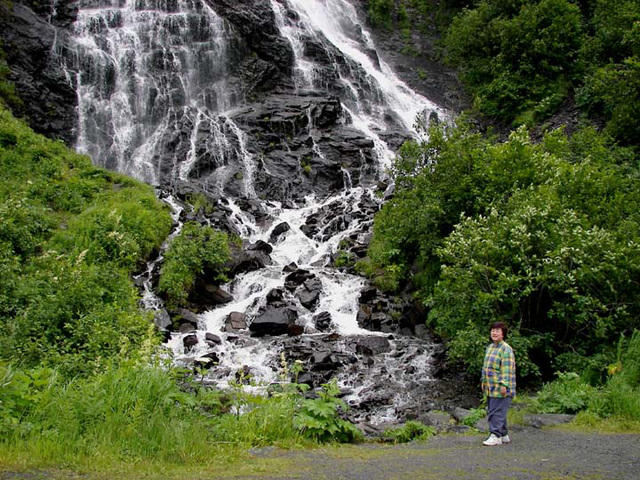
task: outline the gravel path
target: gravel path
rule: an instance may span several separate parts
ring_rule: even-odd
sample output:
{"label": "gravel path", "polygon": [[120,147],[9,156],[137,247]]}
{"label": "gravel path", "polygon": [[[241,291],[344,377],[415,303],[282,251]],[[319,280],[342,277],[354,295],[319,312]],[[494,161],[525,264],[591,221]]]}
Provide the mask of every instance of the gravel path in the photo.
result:
{"label": "gravel path", "polygon": [[345,448],[281,453],[273,451],[257,451],[256,456],[263,457],[282,456],[292,461],[292,466],[280,475],[266,474],[259,477],[238,477],[234,478],[309,479],[351,479],[356,480],[393,479],[547,479],[551,480],[570,479],[640,479],[640,435],[579,433],[558,429],[542,429],[527,428],[512,433],[513,443],[490,448],[482,445],[483,436],[448,435],[435,437],[427,441],[395,446],[373,445],[350,446]]}

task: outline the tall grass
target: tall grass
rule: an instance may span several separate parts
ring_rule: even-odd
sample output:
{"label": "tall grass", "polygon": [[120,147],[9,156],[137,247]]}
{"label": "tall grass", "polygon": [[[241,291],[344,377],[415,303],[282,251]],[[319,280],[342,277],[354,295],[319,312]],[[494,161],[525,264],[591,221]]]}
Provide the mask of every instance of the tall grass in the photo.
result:
{"label": "tall grass", "polygon": [[536,398],[534,404],[538,411],[553,413],[582,413],[579,417],[584,424],[592,424],[597,419],[609,419],[614,420],[620,425],[632,424],[636,425],[640,423],[640,331],[635,331],[629,339],[622,338],[619,344],[617,361],[610,366],[610,375],[605,384],[597,388],[590,385],[575,373],[561,373],[555,381],[545,385]]}
{"label": "tall grass", "polygon": [[[221,447],[229,450],[274,444],[285,447],[310,443],[293,424],[293,414],[299,397],[293,393],[266,398],[243,394],[241,402],[232,395],[191,384],[186,389],[181,387],[170,371],[159,368],[128,365],[110,369],[92,378],[80,378],[64,383],[54,375],[48,375],[46,381],[35,384],[32,376],[4,369],[0,400],[7,402],[12,398],[13,412],[4,412],[15,420],[4,426],[0,443],[0,457],[28,458],[33,465],[82,466],[102,460],[105,464],[155,461],[170,464],[192,464],[210,461],[212,452]],[[236,401],[242,404],[243,414],[234,414],[240,406]]]}

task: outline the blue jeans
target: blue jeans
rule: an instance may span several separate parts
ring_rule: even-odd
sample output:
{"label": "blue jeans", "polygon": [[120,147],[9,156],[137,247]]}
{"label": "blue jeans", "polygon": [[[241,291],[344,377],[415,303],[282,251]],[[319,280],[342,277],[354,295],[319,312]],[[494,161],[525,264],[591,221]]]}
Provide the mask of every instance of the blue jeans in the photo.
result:
{"label": "blue jeans", "polygon": [[499,437],[502,437],[508,434],[507,421],[507,413],[512,401],[511,397],[500,398],[488,397],[488,421],[490,433],[491,433]]}

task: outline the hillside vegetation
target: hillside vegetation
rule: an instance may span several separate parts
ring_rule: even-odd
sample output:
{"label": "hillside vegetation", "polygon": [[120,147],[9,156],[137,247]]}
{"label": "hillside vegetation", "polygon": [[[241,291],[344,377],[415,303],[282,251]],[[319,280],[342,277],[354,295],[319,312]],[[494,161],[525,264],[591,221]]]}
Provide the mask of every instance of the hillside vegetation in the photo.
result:
{"label": "hillside vegetation", "polygon": [[[640,163],[638,159],[640,115],[640,71],[638,67],[640,20],[640,2],[536,0],[453,2],[371,0],[368,5],[374,21],[389,28],[409,29],[405,18],[440,19],[444,60],[457,68],[473,99],[474,109],[456,120],[456,125],[431,127],[424,140],[404,144],[391,171],[397,187],[395,198],[386,204],[376,218],[368,261],[359,264],[384,290],[410,292],[428,308],[428,324],[450,343],[449,356],[479,372],[489,322],[506,321],[512,328],[509,339],[516,352],[520,381],[531,384],[553,379],[555,372],[563,372],[540,399],[539,409],[551,411],[589,411],[597,415],[617,415],[640,420],[639,379],[634,372],[640,362],[637,349],[640,318]],[[581,118],[569,137],[562,128],[550,132],[543,122],[577,103]],[[482,134],[473,128],[479,118],[500,127],[501,135]],[[533,140],[528,128],[544,131]],[[614,397],[621,403],[615,407],[609,402]]]}
{"label": "hillside vegetation", "polygon": [[[282,390],[266,398],[245,393],[240,383],[230,393],[202,386],[197,372],[178,369],[166,362],[151,314],[140,307],[140,296],[132,277],[159,248],[173,228],[169,208],[156,198],[153,188],[125,176],[94,167],[89,158],[35,133],[0,104],[0,355],[0,465],[88,467],[102,469],[134,468],[139,465],[200,464],[203,468],[238,461],[244,448],[253,445],[300,445],[308,442],[351,441],[361,437],[358,429],[338,416],[338,409],[344,407],[335,385],[327,384],[317,400],[302,398],[304,387],[289,383],[289,365],[282,363]],[[228,258],[228,240],[226,234],[189,222],[168,247],[159,285],[170,303],[186,299],[195,277],[204,267],[215,269]]]}

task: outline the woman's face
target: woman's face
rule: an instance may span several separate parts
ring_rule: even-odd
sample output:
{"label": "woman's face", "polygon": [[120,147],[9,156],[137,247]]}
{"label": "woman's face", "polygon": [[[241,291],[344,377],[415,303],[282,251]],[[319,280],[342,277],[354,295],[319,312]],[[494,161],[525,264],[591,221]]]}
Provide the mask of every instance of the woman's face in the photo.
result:
{"label": "woman's face", "polygon": [[490,332],[491,339],[494,343],[498,343],[504,339],[504,337],[503,332],[501,328],[492,328]]}

